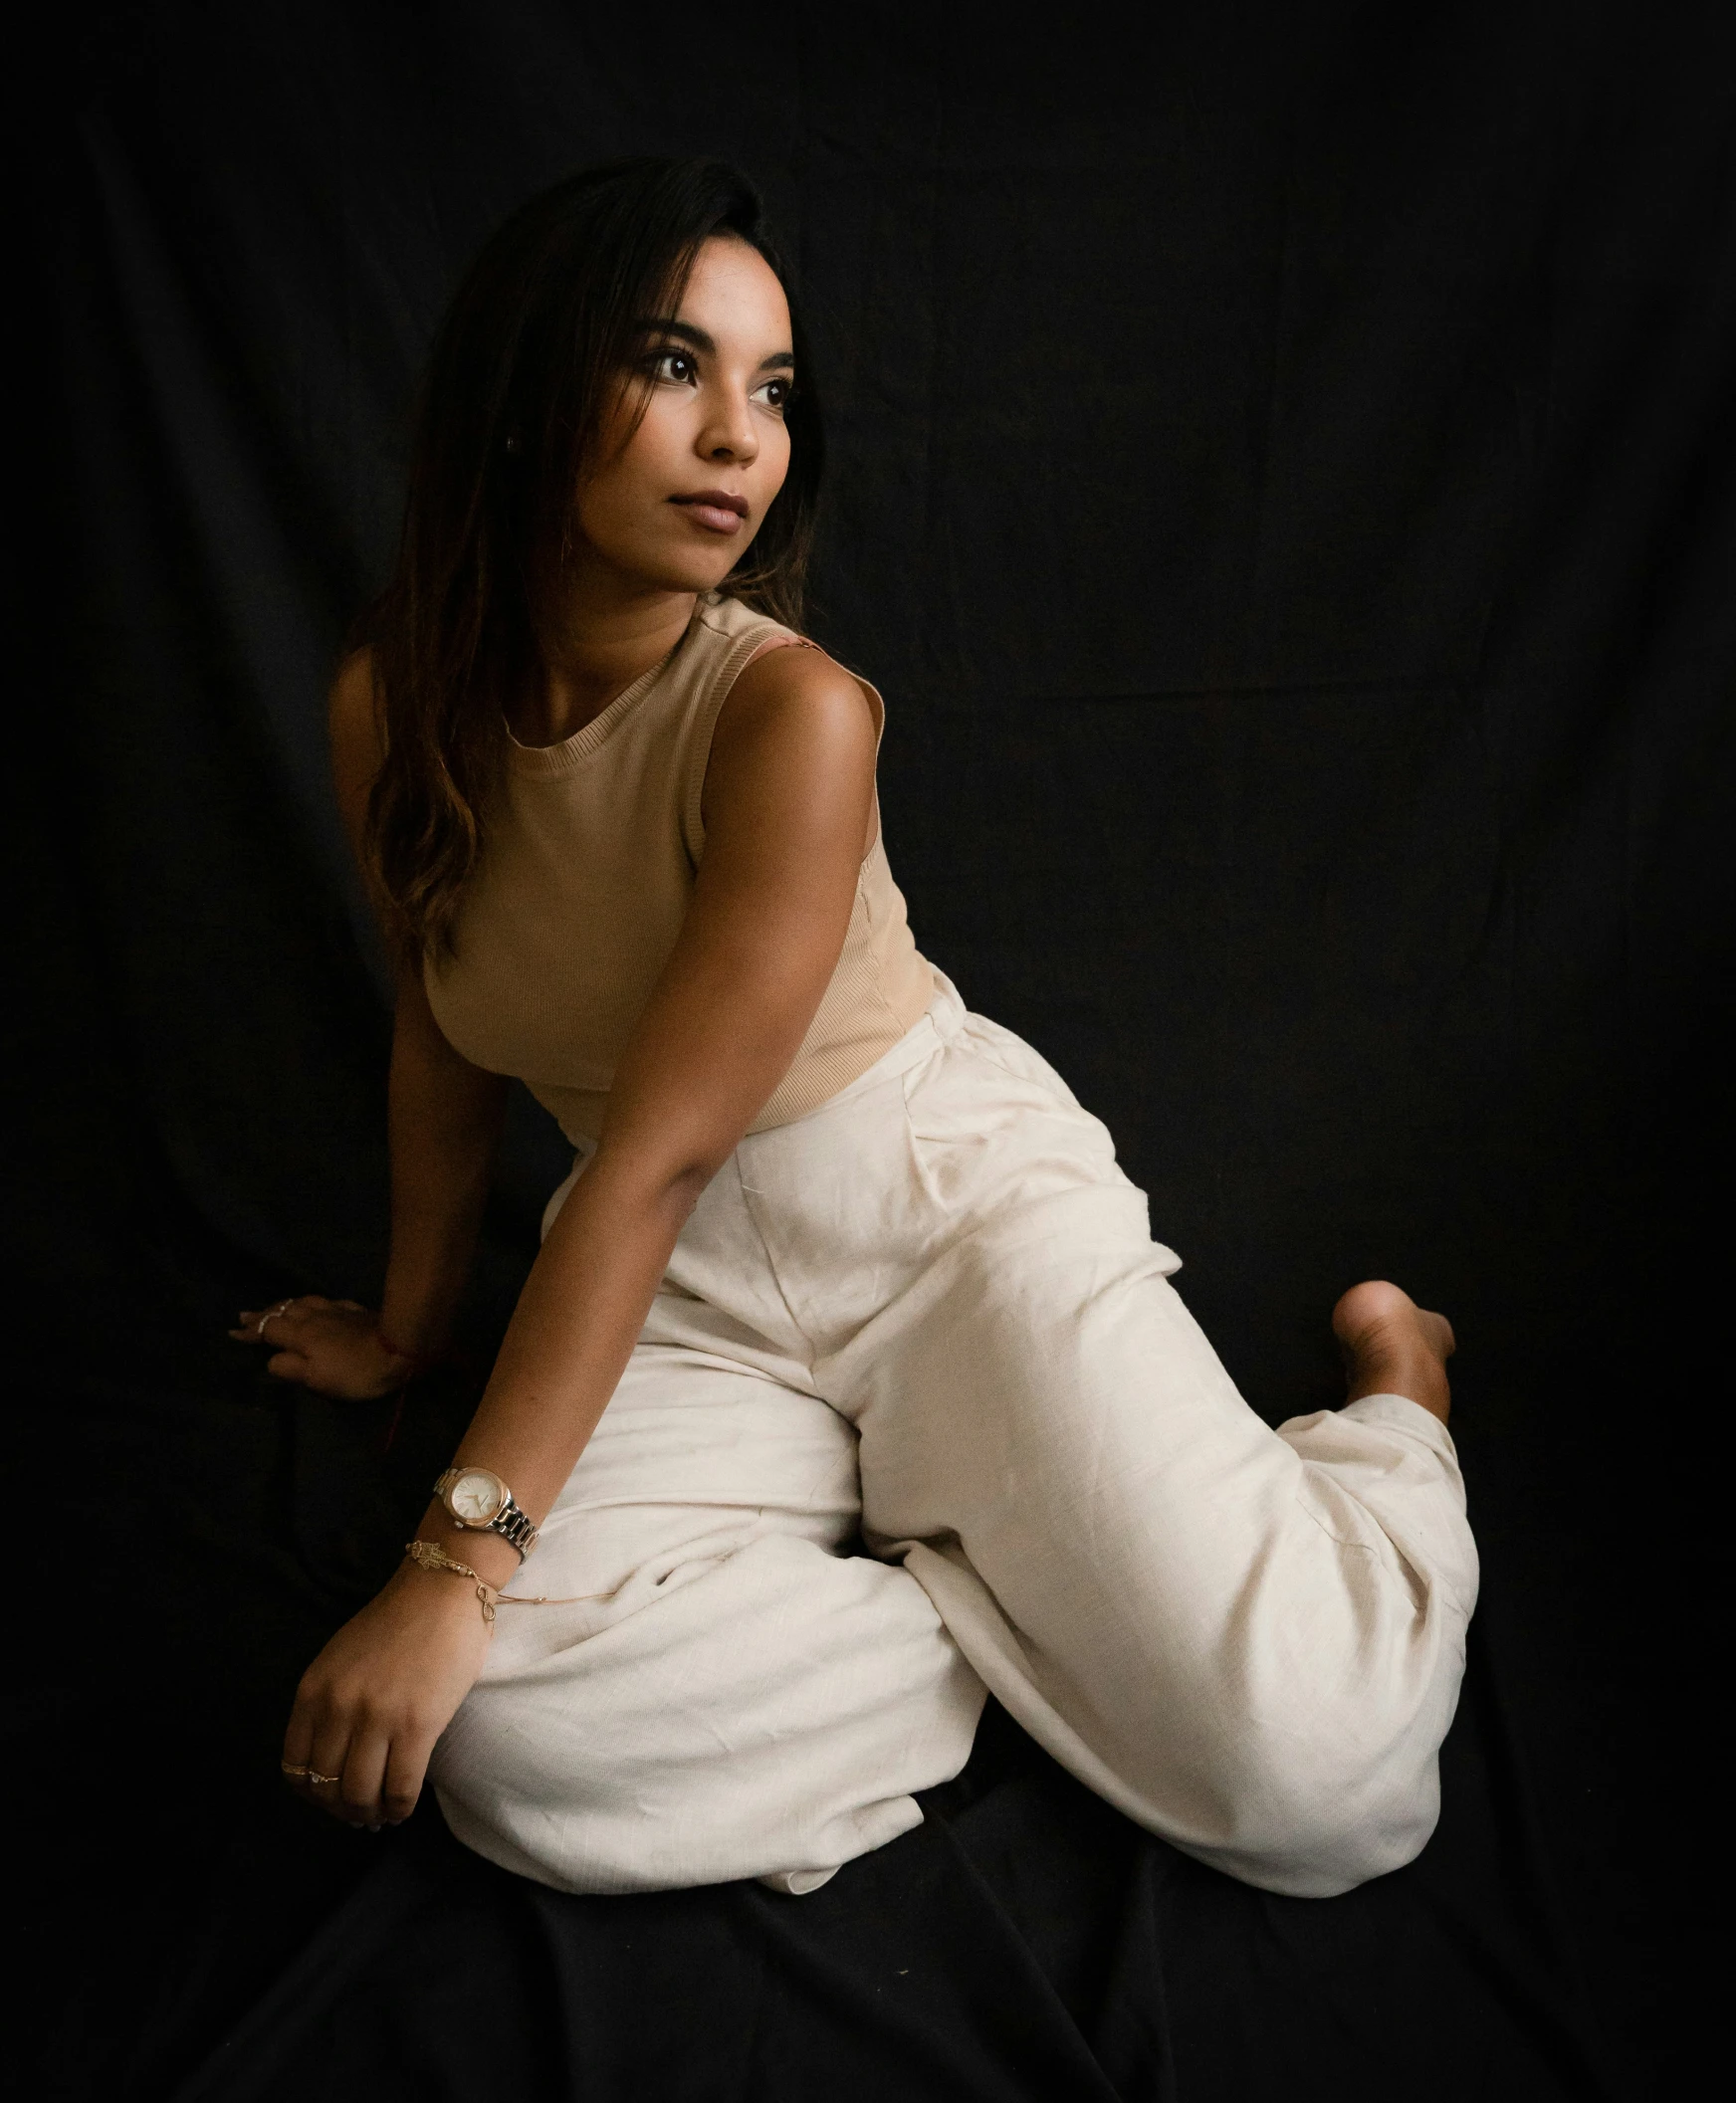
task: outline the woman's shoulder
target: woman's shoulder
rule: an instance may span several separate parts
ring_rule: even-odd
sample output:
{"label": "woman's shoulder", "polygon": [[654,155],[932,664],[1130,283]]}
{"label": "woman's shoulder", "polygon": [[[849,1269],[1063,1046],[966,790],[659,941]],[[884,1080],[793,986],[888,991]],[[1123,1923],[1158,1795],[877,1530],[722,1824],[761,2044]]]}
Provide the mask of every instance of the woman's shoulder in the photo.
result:
{"label": "woman's shoulder", "polygon": [[880,716],[875,690],[809,640],[786,631],[768,636],[735,680],[720,716],[720,733],[751,720],[761,723],[781,717],[840,716],[857,719],[865,709],[878,735]]}
{"label": "woman's shoulder", "polygon": [[[869,688],[822,650],[793,637],[784,646],[761,649],[740,673],[723,702],[703,764],[690,775],[685,812],[689,850],[697,865],[711,827],[728,801],[752,814],[751,829],[781,796],[809,814],[829,808],[855,782],[871,805],[880,725]],[[870,814],[863,853],[872,847],[873,820]]]}

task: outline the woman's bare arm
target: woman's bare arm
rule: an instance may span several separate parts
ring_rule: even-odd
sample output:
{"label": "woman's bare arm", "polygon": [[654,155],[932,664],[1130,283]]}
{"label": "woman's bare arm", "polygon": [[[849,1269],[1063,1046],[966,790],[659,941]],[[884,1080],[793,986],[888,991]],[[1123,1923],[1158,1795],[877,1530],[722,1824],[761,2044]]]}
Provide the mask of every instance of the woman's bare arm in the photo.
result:
{"label": "woman's bare arm", "polygon": [[390,1072],[391,1249],[380,1320],[383,1338],[419,1357],[442,1350],[470,1270],[504,1117],[507,1084],[504,1077],[476,1068],[454,1051],[434,1020],[419,973],[404,972],[399,981]]}
{"label": "woman's bare arm", "polygon": [[[494,1469],[537,1521],[559,1492],[620,1378],[687,1214],[792,1063],[842,950],[872,809],[876,729],[860,685],[816,652],[784,649],[758,660],[743,674],[719,718],[706,783],[707,848],[681,935],[617,1069],[599,1145],[537,1258],[459,1457]],[[415,1804],[432,1747],[480,1670],[488,1636],[468,1584],[406,1563],[379,1596],[332,1639],[304,1677],[284,1747],[290,1768],[342,1777],[341,1795],[326,1806],[355,1822],[400,1819]],[[518,1570],[518,1555],[498,1537],[458,1530],[435,1502],[419,1532],[498,1586]]]}
{"label": "woman's bare arm", "polygon": [[[687,1214],[791,1065],[843,948],[872,805],[876,730],[860,685],[817,652],[784,649],[756,661],[740,679],[718,722],[706,783],[707,846],[682,933],[616,1072],[597,1151],[561,1210],[526,1285],[460,1457],[495,1469],[536,1519],[556,1497],[618,1381]],[[490,1581],[504,1581],[518,1565],[507,1544],[458,1531],[434,1506],[428,1532],[457,1554],[462,1541],[488,1561]]]}
{"label": "woman's bare arm", "polygon": [[[442,1349],[470,1268],[504,1114],[507,1082],[465,1060],[447,1041],[431,1012],[419,969],[400,963],[397,978],[388,1098],[391,1180],[391,1237],[383,1305],[378,1317],[354,1304],[307,1296],[269,1324],[270,1372],[344,1399],[382,1394],[402,1381],[411,1363]],[[364,650],[346,660],[330,696],[329,729],[333,784],[357,864],[384,925],[384,910],[365,845],[366,796],[381,759],[368,655]],[[238,1339],[256,1335],[261,1310],[243,1314]]]}

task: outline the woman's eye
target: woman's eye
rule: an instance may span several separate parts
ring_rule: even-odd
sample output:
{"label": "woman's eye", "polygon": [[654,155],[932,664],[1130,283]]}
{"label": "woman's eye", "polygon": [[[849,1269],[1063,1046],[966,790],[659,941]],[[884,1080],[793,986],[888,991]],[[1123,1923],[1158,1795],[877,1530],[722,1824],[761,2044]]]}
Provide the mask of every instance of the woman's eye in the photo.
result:
{"label": "woman's eye", "polygon": [[752,398],[769,408],[780,411],[786,407],[792,390],[791,383],[787,378],[773,378],[765,381],[755,392]]}
{"label": "woman's eye", "polygon": [[654,374],[657,380],[689,385],[698,375],[692,354],[679,350],[669,350],[656,354],[653,363]]}

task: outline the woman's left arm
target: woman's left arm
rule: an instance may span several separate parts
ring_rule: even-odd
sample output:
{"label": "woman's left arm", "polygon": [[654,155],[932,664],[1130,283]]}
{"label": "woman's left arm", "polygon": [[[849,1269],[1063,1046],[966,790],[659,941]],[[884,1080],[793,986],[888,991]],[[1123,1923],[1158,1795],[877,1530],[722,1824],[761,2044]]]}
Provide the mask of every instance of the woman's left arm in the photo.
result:
{"label": "woman's left arm", "polygon": [[[876,728],[860,684],[815,650],[783,648],[758,659],[740,677],[719,718],[705,782],[706,850],[681,934],[618,1068],[597,1149],[535,1261],[459,1458],[494,1470],[539,1523],[564,1484],[622,1374],[687,1215],[793,1062],[843,947],[873,806]],[[333,1637],[303,1678],[286,1740],[285,1768],[342,1779],[338,1791],[309,1781],[314,1799],[353,1823],[397,1822],[415,1803],[432,1747],[481,1669],[488,1632],[470,1584],[406,1562],[376,1599]],[[498,1587],[518,1570],[517,1552],[495,1535],[458,1530],[436,1501],[419,1531]]]}

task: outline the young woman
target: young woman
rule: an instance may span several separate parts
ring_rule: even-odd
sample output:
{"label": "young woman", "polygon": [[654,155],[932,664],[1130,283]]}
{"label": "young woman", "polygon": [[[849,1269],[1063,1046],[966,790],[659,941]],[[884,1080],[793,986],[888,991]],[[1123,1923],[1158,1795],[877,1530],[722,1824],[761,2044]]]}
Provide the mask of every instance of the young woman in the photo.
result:
{"label": "young woman", "polygon": [[968,1757],[985,1686],[1071,1772],[1142,1824],[1241,1879],[1289,1893],[1330,1894],[1411,1858],[1436,1816],[1436,1753],[1454,1707],[1477,1572],[1446,1420],[1449,1327],[1387,1283],[1358,1285],[1333,1314],[1351,1368],[1348,1406],[1268,1428],[1245,1406],[1181,1302],[1107,1134],[1034,1051],[966,1006],[916,949],[882,847],[874,786],[881,699],[797,632],[822,444],[803,342],[751,186],[716,163],[656,161],[585,173],[529,204],[489,243],[458,296],[432,358],[397,575],[331,699],[335,779],[358,855],[402,955],[390,1079],[394,1238],[381,1313],[310,1296],[240,1318],[278,1375],[350,1398],[385,1393],[439,1347],[470,1256],[509,1074],[524,1077],[577,1150],[480,1406],[395,1577],[309,1667],[288,1728],[284,1771],[314,1801],[357,1824],[403,1819],[429,1775],[458,1836],[508,1868],[576,1891],[669,1887],[754,1875],[796,1892],[919,1820],[912,1792],[955,1775]]}

